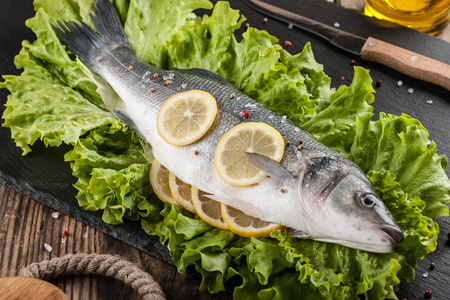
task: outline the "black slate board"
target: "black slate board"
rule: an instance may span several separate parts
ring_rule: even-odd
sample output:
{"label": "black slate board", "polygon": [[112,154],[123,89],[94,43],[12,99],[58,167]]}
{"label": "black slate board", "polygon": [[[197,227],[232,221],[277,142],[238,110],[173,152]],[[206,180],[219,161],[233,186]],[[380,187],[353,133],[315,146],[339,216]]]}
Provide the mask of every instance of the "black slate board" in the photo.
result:
{"label": "black slate board", "polygon": [[[358,57],[346,53],[307,33],[295,28],[289,29],[287,24],[270,18],[266,24],[262,22],[264,15],[252,10],[240,1],[232,0],[231,7],[240,10],[248,20],[250,26],[265,30],[279,38],[282,44],[285,40],[292,41],[292,46],[286,49],[293,54],[301,51],[305,42],[310,41],[317,61],[324,65],[325,71],[332,79],[332,86],[337,87],[342,84],[350,85],[353,74],[353,66],[349,63],[354,58],[358,65],[370,70],[372,78],[383,82],[376,90],[374,107],[375,117],[381,112],[399,115],[405,113],[420,120],[430,133],[430,139],[436,141],[439,154],[450,156],[450,137],[448,133],[450,126],[450,92],[438,86],[413,79],[378,64],[361,61]],[[47,149],[39,142],[32,147],[33,151],[26,156],[21,156],[21,151],[11,139],[9,129],[0,128],[0,183],[98,229],[131,245],[168,262],[171,261],[166,248],[158,242],[157,238],[146,235],[137,223],[128,222],[118,226],[111,226],[101,221],[101,214],[97,212],[88,212],[80,209],[75,198],[77,192],[72,185],[75,181],[68,164],[62,158],[69,148],[65,146]],[[324,0],[287,0],[283,1],[265,0],[290,10],[300,12],[304,15],[332,26],[337,22],[341,29],[365,37],[371,36],[403,47],[446,63],[450,64],[450,44],[436,38],[388,23],[372,19]],[[412,283],[401,282],[398,294],[399,299],[423,299],[425,290],[430,289],[434,291],[433,299],[449,299],[448,292],[450,268],[450,247],[446,236],[450,229],[450,218],[437,217],[441,232],[439,236],[437,250],[420,261],[416,271],[416,278]],[[34,16],[32,0],[3,0],[0,12],[0,74],[19,74],[13,63],[14,56],[20,51],[22,40],[34,41],[34,35],[24,24],[26,19]],[[0,113],[3,113],[8,91],[4,89],[0,91]],[[436,263],[436,268],[431,271],[427,269],[431,261]],[[403,86],[397,87],[398,80],[403,80]],[[425,272],[430,274],[426,278],[421,275]],[[411,88],[415,89],[412,94],[407,91]],[[433,104],[428,104],[427,100],[432,100]],[[238,34],[245,30],[241,29]]]}

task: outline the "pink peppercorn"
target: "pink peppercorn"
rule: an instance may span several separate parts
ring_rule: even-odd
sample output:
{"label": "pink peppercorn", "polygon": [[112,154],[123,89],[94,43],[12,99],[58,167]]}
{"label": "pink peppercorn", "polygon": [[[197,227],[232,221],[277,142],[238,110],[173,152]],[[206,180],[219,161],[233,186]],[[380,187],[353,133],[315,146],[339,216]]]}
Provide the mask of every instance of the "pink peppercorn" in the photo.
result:
{"label": "pink peppercorn", "polygon": [[425,296],[426,298],[430,298],[432,296],[433,292],[432,290],[426,289],[425,294]]}
{"label": "pink peppercorn", "polygon": [[284,44],[284,46],[288,47],[293,45],[292,44],[290,41],[285,41]]}
{"label": "pink peppercorn", "polygon": [[248,118],[249,116],[249,112],[247,110],[243,110],[242,113],[243,117]]}
{"label": "pink peppercorn", "polygon": [[63,230],[62,233],[63,236],[68,236],[68,232],[65,230]]}

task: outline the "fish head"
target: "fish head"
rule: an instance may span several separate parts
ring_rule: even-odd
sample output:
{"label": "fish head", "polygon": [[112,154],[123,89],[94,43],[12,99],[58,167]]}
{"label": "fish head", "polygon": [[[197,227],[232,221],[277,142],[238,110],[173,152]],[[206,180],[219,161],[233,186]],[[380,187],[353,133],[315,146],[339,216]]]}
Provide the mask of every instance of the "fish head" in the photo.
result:
{"label": "fish head", "polygon": [[354,248],[371,252],[386,253],[396,251],[398,243],[402,241],[404,236],[402,231],[385,205],[378,196],[373,186],[364,173],[355,166],[326,158],[316,160],[309,163],[299,183],[300,207],[302,214],[307,219],[309,228],[308,233],[312,239],[335,243]]}

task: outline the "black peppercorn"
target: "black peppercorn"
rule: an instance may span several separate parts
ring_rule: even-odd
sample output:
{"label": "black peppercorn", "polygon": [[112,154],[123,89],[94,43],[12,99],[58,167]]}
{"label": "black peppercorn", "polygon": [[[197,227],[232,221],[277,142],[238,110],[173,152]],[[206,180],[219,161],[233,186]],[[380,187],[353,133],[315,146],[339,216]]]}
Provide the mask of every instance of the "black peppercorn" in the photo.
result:
{"label": "black peppercorn", "polygon": [[382,80],[377,80],[375,84],[376,87],[380,87],[382,83]]}

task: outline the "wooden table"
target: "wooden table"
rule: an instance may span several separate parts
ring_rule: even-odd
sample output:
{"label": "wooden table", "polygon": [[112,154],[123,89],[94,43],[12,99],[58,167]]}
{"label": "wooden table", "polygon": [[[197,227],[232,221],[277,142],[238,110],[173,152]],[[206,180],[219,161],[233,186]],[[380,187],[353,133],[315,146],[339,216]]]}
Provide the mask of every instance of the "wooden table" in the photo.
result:
{"label": "wooden table", "polygon": [[[195,274],[181,274],[177,272],[175,267],[169,264],[65,215],[60,215],[57,219],[52,217],[54,210],[14,191],[0,184],[0,277],[17,276],[21,268],[31,263],[75,253],[91,253],[119,255],[135,263],[154,277],[160,284],[166,295],[167,299],[231,299],[232,295],[228,292],[224,292],[213,295],[202,294],[197,290],[201,279]],[[67,276],[51,282],[59,287],[72,299],[139,299],[137,293],[123,283],[107,278],[91,276]],[[362,10],[364,6],[364,0],[336,0],[336,2],[350,9]],[[439,37],[450,42],[450,26]],[[53,246],[52,252],[48,252],[44,247],[44,242]],[[62,230],[67,230],[68,235],[63,244],[62,240]]]}
{"label": "wooden table", "polygon": [[[61,215],[56,219],[51,216],[54,210],[40,203],[22,195],[0,184],[0,277],[6,277],[17,276],[21,268],[32,263],[74,253],[91,253],[119,255],[133,262],[153,276],[155,280],[159,282],[168,299],[232,299],[231,294],[226,292],[213,295],[202,294],[197,290],[201,279],[193,274],[179,274],[175,267],[146,253],[105,234],[66,215]],[[51,282],[60,288],[72,299],[139,299],[139,295],[131,288],[116,280],[97,276],[67,276]],[[68,234],[64,244],[62,242],[62,230],[67,230]],[[53,247],[52,252],[48,252],[44,247],[45,242]]]}

